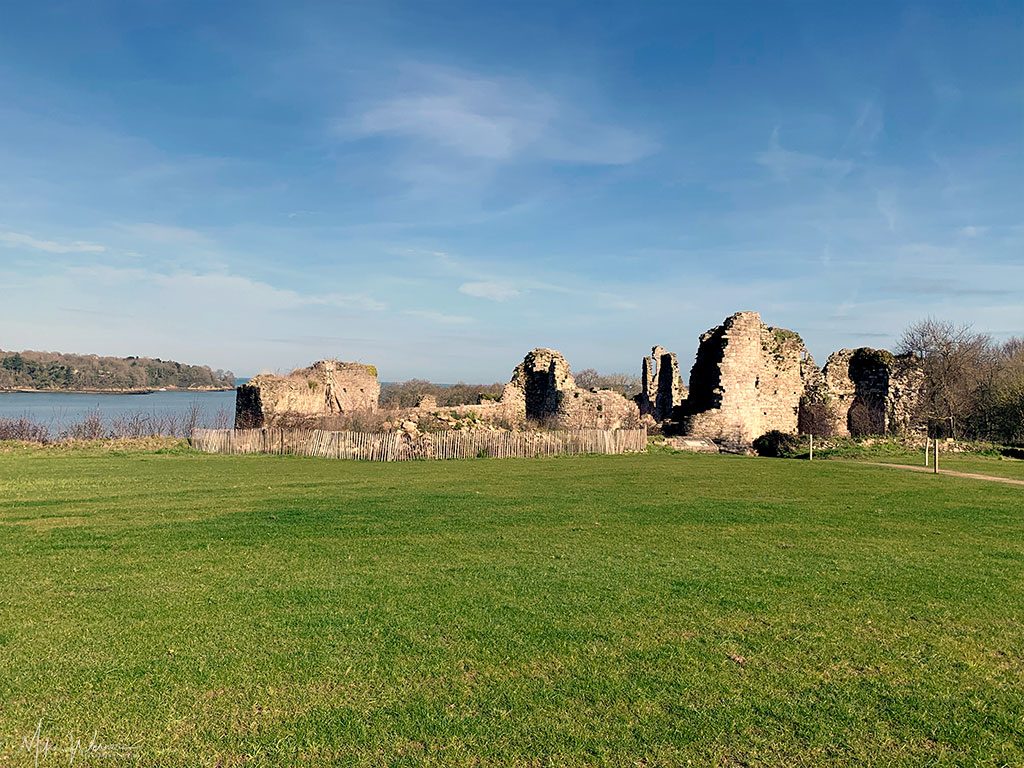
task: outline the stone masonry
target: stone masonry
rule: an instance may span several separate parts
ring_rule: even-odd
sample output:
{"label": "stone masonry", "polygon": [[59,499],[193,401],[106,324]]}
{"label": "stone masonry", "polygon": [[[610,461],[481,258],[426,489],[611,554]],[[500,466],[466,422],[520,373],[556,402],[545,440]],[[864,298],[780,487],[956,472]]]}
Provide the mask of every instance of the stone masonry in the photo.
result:
{"label": "stone masonry", "polygon": [[678,360],[676,354],[668,352],[661,346],[653,346],[651,355],[643,358],[641,386],[642,390],[637,399],[641,415],[651,417],[656,423],[671,418],[674,409],[686,399],[687,391],[682,382]]}
{"label": "stone masonry", "polygon": [[864,347],[856,349],[841,349],[830,356],[824,368],[825,393],[834,421],[834,433],[840,436],[895,433],[904,432],[910,427],[920,394],[923,376],[921,370],[910,357],[894,355],[886,350],[879,350]]}
{"label": "stone masonry", "polygon": [[762,434],[774,430],[796,433],[800,402],[808,382],[820,375],[799,335],[788,330],[766,326],[758,313],[749,311],[733,314],[720,326],[709,330],[701,336],[695,362],[691,371],[688,397],[677,410],[684,435],[705,437],[727,445],[746,446]]}
{"label": "stone masonry", "polygon": [[[636,404],[616,392],[609,390],[584,390],[577,387],[568,363],[559,352],[545,348],[537,348],[528,353],[521,364],[515,368],[511,381],[504,390],[500,403],[505,409],[515,408],[524,420],[549,423],[562,428],[615,428],[632,425],[638,422],[639,412]],[[522,409],[517,408],[521,401]]]}
{"label": "stone masonry", "polygon": [[528,353],[514,371],[510,385],[521,388],[523,392],[525,418],[540,421],[555,417],[567,394],[578,390],[568,363],[559,352],[545,348],[536,348]]}
{"label": "stone masonry", "polygon": [[577,386],[568,363],[560,352],[546,348],[537,348],[530,351],[514,370],[511,378],[497,401],[488,400],[475,404],[439,408],[436,403],[422,403],[415,410],[417,416],[431,415],[446,423],[465,421],[521,429],[530,423],[541,424],[560,429],[596,428],[609,429],[637,426],[639,422],[639,411],[636,403],[611,390],[585,390]]}
{"label": "stone masonry", "polygon": [[295,425],[320,421],[325,418],[363,410],[373,411],[377,408],[380,391],[376,368],[370,365],[332,360],[321,360],[306,368],[296,370],[286,376],[262,374],[237,388],[235,428],[255,428],[268,426]]}
{"label": "stone masonry", "polygon": [[[533,348],[515,369],[499,400],[481,400],[479,404],[440,408],[433,397],[426,397],[406,416],[435,416],[442,424],[485,424],[502,428],[521,428],[531,423],[566,429],[631,427],[645,421],[661,423],[666,434],[714,441],[719,446],[745,448],[761,435],[773,430],[792,433],[824,423],[837,435],[881,434],[905,431],[912,425],[924,375],[913,359],[870,348],[842,349],[831,355],[824,369],[819,369],[797,333],[765,325],[756,311],[737,312],[701,336],[687,391],[684,385],[676,355],[657,345],[643,361],[642,391],[633,401],[612,390],[589,390],[578,387],[564,355],[550,348]],[[380,390],[375,367],[358,363],[323,360],[284,376],[261,374],[237,389],[235,428],[323,425],[330,417],[377,409]]]}

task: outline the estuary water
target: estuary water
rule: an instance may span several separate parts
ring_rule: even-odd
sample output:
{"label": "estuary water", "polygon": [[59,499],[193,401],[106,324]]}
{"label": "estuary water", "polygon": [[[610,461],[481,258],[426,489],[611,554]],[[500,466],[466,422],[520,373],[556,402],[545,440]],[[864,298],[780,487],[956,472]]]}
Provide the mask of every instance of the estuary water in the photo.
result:
{"label": "estuary water", "polygon": [[139,414],[150,416],[173,416],[182,417],[196,404],[201,412],[200,424],[212,426],[225,420],[229,424],[234,421],[235,390],[208,392],[184,391],[159,391],[146,394],[115,394],[40,392],[0,392],[0,419],[16,419],[24,417],[36,423],[48,425],[52,430],[80,422],[88,415],[98,412],[106,423],[114,418]]}

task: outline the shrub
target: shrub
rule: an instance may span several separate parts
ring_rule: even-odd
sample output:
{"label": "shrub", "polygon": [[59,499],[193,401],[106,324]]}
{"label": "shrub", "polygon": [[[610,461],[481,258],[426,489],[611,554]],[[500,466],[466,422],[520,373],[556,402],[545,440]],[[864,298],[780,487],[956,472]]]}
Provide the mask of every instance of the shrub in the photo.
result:
{"label": "shrub", "polygon": [[800,402],[798,416],[798,430],[800,434],[809,434],[818,437],[830,437],[834,434],[836,418],[835,412],[829,403],[821,401],[813,401],[803,397]]}
{"label": "shrub", "polygon": [[753,447],[759,456],[772,457],[792,457],[802,452],[802,442],[798,436],[776,430],[772,430],[754,440]]}
{"label": "shrub", "polygon": [[884,404],[872,398],[871,399],[858,396],[848,411],[847,421],[850,434],[858,437],[885,434],[885,421]]}
{"label": "shrub", "polygon": [[0,441],[11,440],[45,443],[50,441],[50,433],[47,425],[35,423],[25,416],[14,419],[0,419]]}

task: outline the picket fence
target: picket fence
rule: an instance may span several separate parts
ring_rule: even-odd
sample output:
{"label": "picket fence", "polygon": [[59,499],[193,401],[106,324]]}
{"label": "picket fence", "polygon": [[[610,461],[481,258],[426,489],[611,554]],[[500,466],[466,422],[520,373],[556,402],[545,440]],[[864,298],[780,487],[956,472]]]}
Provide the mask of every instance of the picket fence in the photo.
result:
{"label": "picket fence", "polygon": [[243,430],[223,429],[195,429],[190,439],[191,445],[200,451],[225,454],[283,454],[370,461],[401,461],[422,459],[511,458],[532,458],[541,456],[591,454],[620,454],[647,450],[647,433],[645,428],[609,430],[593,429],[541,432],[507,432],[479,430],[451,430],[411,436],[400,432],[359,432],[267,428]]}

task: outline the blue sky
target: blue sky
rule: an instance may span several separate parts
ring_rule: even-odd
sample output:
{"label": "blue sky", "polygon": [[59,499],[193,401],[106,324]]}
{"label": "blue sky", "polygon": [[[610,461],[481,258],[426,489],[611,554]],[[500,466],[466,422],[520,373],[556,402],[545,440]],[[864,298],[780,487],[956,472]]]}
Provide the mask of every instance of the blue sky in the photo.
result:
{"label": "blue sky", "polygon": [[633,371],[653,343],[672,348],[689,367],[699,334],[736,310],[757,309],[769,323],[800,331],[820,363],[839,346],[890,346],[907,323],[931,314],[1001,336],[1024,333],[1024,6],[1020,3],[540,3],[219,3],[215,2],[6,2],[0,32],[0,348],[152,355],[230,368],[242,375],[288,369],[326,356],[377,363],[383,379],[504,380],[524,353],[536,345],[562,349],[574,367]]}

